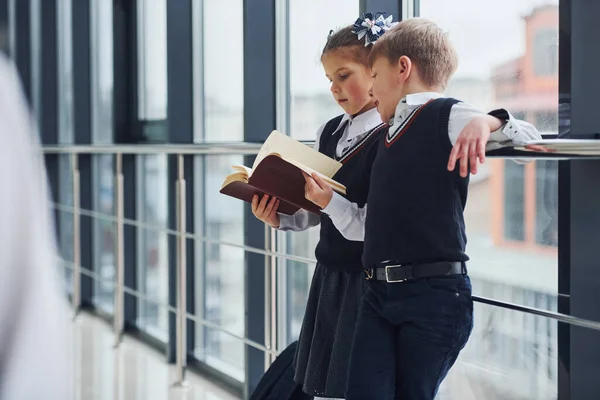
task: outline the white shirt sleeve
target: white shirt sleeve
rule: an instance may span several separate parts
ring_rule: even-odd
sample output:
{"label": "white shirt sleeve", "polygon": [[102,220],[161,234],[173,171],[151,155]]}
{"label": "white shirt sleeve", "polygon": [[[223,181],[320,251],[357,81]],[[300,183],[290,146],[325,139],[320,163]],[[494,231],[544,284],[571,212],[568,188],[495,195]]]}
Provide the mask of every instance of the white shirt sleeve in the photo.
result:
{"label": "white shirt sleeve", "polygon": [[346,239],[356,241],[364,241],[364,224],[366,219],[367,205],[363,207],[358,207],[357,203],[352,203],[347,199],[335,192],[334,191],[331,201],[322,211],[328,214],[335,226]]}
{"label": "white shirt sleeve", "polygon": [[282,231],[303,231],[316,226],[320,224],[320,216],[302,209],[291,215],[287,215],[279,213],[280,221],[280,226],[277,228]]}
{"label": "white shirt sleeve", "polygon": [[[522,144],[529,140],[538,140],[542,138],[541,135],[533,125],[524,121],[515,119],[507,110],[494,110],[497,111],[503,111],[508,117],[506,123],[498,130],[491,133],[490,138],[486,146],[486,150],[491,150],[499,148],[504,143]],[[471,105],[461,102],[452,107],[450,115],[448,132],[450,141],[454,147],[458,138],[464,127],[476,116],[485,115],[485,113]]]}
{"label": "white shirt sleeve", "polygon": [[43,158],[33,122],[14,67],[4,56],[0,56],[0,139],[3,145],[0,149],[0,185],[2,192],[0,201],[0,298],[0,399],[73,399],[73,351],[72,329],[66,297],[60,288],[58,277],[58,255],[54,235],[53,221],[49,207],[50,201]]}
{"label": "white shirt sleeve", "polygon": [[[292,215],[289,215],[278,213],[280,220],[280,225],[277,229],[284,231],[303,231],[316,226],[320,224],[320,216],[317,215],[305,210],[301,209]],[[313,149],[319,152],[319,147],[320,139],[326,124],[322,124],[317,131],[316,140]]]}

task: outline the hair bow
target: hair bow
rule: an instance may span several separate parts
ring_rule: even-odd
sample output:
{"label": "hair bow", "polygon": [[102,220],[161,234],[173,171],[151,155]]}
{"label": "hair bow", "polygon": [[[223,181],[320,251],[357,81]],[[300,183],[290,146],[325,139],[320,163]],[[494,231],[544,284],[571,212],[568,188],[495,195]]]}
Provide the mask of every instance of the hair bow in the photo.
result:
{"label": "hair bow", "polygon": [[372,13],[366,13],[359,17],[356,21],[352,32],[358,35],[358,40],[365,38],[365,46],[375,43],[385,32],[393,27],[392,17],[379,12],[375,18]]}

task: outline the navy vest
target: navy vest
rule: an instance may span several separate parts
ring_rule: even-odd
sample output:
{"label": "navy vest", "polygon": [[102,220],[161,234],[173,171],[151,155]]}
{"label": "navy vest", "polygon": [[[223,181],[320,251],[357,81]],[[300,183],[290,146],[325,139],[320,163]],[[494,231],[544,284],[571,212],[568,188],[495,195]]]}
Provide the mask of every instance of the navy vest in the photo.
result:
{"label": "navy vest", "polygon": [[448,98],[440,98],[432,101],[414,110],[399,126],[393,125],[380,141],[376,158],[372,167],[368,209],[365,227],[365,244],[363,263],[365,267],[371,267],[385,261],[392,261],[404,264],[443,261],[468,261],[465,251],[466,237],[463,213],[467,198],[469,178],[461,178],[458,166],[452,173],[446,169],[452,146],[448,134],[448,125],[451,108],[459,101]]}
{"label": "navy vest", "polygon": [[[371,167],[377,150],[379,140],[387,125],[383,124],[373,129],[342,156],[338,160],[343,164],[333,178],[346,186],[346,197],[350,202],[357,203],[359,207],[363,207],[367,200]],[[320,239],[316,247],[315,254],[318,262],[329,268],[349,271],[362,269],[361,259],[363,251],[363,241],[351,241],[343,237],[334,225],[329,216],[323,213],[321,217],[320,230]],[[342,116],[338,116],[327,123],[320,137],[319,151],[332,158],[336,158],[336,148],[344,128],[335,132],[341,121]]]}

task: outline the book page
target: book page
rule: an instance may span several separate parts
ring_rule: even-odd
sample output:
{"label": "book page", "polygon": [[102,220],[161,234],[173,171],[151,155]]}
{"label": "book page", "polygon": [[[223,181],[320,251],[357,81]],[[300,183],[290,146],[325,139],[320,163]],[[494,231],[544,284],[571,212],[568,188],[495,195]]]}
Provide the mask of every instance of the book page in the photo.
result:
{"label": "book page", "polygon": [[228,185],[233,182],[239,181],[240,182],[248,182],[248,175],[243,171],[239,171],[234,173],[227,176],[226,177],[223,183],[222,182],[221,190]]}
{"label": "book page", "polygon": [[277,131],[273,131],[262,146],[257,156],[253,165],[253,169],[267,156],[274,153],[278,154],[283,158],[287,160],[292,160],[296,162],[318,172],[327,177],[331,178],[341,168],[342,164],[330,158],[282,133]]}
{"label": "book page", "polygon": [[326,182],[331,186],[333,190],[343,195],[346,195],[346,187],[340,183],[325,175],[315,170],[300,163],[295,161],[288,158],[281,157],[286,161],[295,166],[309,175],[312,175],[312,173],[316,173]]}
{"label": "book page", "polygon": [[246,173],[248,177],[250,177],[252,173],[252,169],[244,165],[240,164],[236,164],[232,166],[233,169],[237,171]]}
{"label": "book page", "polygon": [[[533,140],[524,142],[527,145],[534,145],[543,147],[552,152],[563,154],[578,155],[600,155],[600,140],[592,139],[543,139],[539,140]],[[522,145],[514,146],[514,150],[520,150],[534,152],[539,152],[535,149],[529,149]]]}

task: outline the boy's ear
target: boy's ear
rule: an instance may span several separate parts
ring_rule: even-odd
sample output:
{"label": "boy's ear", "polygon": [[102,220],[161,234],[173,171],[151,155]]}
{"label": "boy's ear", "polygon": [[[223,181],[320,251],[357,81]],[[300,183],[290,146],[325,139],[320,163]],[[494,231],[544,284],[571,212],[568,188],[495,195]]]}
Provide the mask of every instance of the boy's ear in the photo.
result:
{"label": "boy's ear", "polygon": [[406,81],[410,75],[412,70],[412,62],[410,58],[406,56],[402,56],[399,58],[398,65],[398,69],[399,77],[402,81]]}

